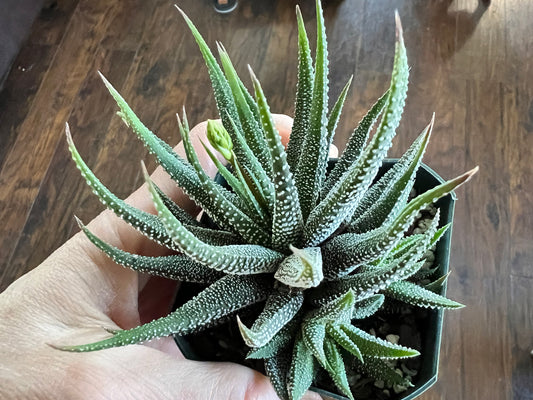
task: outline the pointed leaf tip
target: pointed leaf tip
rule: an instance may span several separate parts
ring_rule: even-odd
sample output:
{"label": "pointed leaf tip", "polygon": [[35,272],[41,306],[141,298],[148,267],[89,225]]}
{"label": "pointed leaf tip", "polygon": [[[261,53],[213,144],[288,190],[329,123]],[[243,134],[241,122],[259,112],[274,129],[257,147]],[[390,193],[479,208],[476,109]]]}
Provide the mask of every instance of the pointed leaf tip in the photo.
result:
{"label": "pointed leaf tip", "polygon": [[110,83],[104,75],[98,70],[97,72],[105,85],[105,86],[110,87],[112,87]]}
{"label": "pointed leaf tip", "polygon": [[70,129],[68,122],[66,122],[65,125],[65,132],[67,140],[67,142],[69,146],[73,146],[73,141]]}
{"label": "pointed leaf tip", "polygon": [[240,318],[237,314],[237,317],[236,317],[239,330],[244,341],[247,346],[252,347],[256,347],[251,336],[251,330],[247,327],[244,324],[240,319]]}
{"label": "pointed leaf tip", "polygon": [[141,160],[141,170],[142,170],[145,181],[151,185],[152,182],[151,181],[150,176],[148,172],[145,164],[143,160]]}
{"label": "pointed leaf tip", "polygon": [[479,166],[476,166],[476,167],[466,173],[470,175],[470,177],[476,174],[479,170]]}
{"label": "pointed leaf tip", "polygon": [[476,167],[468,171],[456,178],[456,180],[460,182],[457,187],[469,181],[479,170],[479,166],[476,166]]}
{"label": "pointed leaf tip", "polygon": [[253,70],[249,64],[247,64],[247,67],[250,74],[251,78],[254,83],[258,81],[258,80]]}
{"label": "pointed leaf tip", "polygon": [[434,128],[435,113],[433,113],[432,117],[429,123],[424,129],[424,141],[426,144],[429,140],[432,134],[433,126]]}
{"label": "pointed leaf tip", "polygon": [[187,17],[184,11],[176,4],[174,4],[174,7],[181,13],[184,18],[188,18]]}
{"label": "pointed leaf tip", "polygon": [[395,11],[396,35],[396,36],[398,40],[403,42],[403,30],[400,17],[397,8]]}
{"label": "pointed leaf tip", "polygon": [[217,41],[216,40],[217,49],[218,51],[223,53],[227,55],[228,54],[226,48],[225,50],[225,46],[221,43],[223,42]]}
{"label": "pointed leaf tip", "polygon": [[85,226],[81,220],[82,219],[78,218],[75,214],[74,216],[75,220],[80,229],[84,230]]}

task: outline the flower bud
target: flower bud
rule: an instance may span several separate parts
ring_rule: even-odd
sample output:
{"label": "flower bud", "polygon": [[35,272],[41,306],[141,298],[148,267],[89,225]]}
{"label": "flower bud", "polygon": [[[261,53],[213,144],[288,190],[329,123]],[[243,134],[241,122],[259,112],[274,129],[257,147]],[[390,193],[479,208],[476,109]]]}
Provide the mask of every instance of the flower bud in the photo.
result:
{"label": "flower bud", "polygon": [[231,161],[232,157],[233,157],[232,153],[233,145],[232,141],[228,133],[224,127],[221,122],[213,120],[208,120],[207,127],[207,137],[210,143],[213,147],[215,149],[222,154],[222,155],[226,160]]}

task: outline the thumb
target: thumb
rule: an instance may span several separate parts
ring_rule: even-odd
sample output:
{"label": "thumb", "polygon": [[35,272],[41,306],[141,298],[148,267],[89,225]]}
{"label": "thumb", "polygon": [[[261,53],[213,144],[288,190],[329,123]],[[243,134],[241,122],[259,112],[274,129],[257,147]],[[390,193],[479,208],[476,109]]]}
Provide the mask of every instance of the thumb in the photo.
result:
{"label": "thumb", "polygon": [[[225,362],[201,362],[184,360],[179,362],[182,364],[179,381],[188,387],[182,391],[184,397],[175,397],[181,399],[204,400],[280,400],[268,378],[262,374],[256,371],[241,365]],[[323,398],[319,394],[312,392],[307,392],[301,400],[320,400]],[[176,379],[170,380],[172,388],[176,388]]]}
{"label": "thumb", "polygon": [[[269,379],[262,374],[244,366],[227,362],[204,362],[179,359],[149,347],[136,345],[127,348],[106,350],[106,355],[113,359],[113,365],[106,363],[99,363],[99,371],[105,370],[102,364],[113,369],[112,375],[116,375],[117,357],[121,360],[117,363],[124,369],[120,375],[128,377],[127,382],[122,381],[113,389],[105,392],[124,395],[123,399],[136,398],[150,399],[201,400],[275,400],[279,399]],[[301,400],[320,400],[321,398],[317,393],[309,392]],[[110,397],[116,399],[120,397]]]}
{"label": "thumb", "polygon": [[185,367],[186,375],[182,377],[181,381],[190,387],[190,393],[183,398],[192,399],[235,400],[239,399],[254,400],[278,400],[279,398],[267,377],[249,368],[236,364],[224,362],[199,362],[186,360],[181,362]]}
{"label": "thumb", "polygon": [[[277,400],[278,397],[268,378],[256,371],[240,365],[226,362],[204,362],[179,359],[149,347],[136,345],[126,348],[106,350],[105,356],[110,358],[105,361],[99,357],[97,372],[102,375],[107,375],[104,371],[110,368],[110,377],[119,375],[126,379],[118,379],[106,380],[108,385],[104,390],[106,395],[112,394],[109,398],[120,399],[140,398],[144,399],[209,400]],[[121,367],[117,375],[117,365]],[[104,351],[98,354],[104,356]]]}

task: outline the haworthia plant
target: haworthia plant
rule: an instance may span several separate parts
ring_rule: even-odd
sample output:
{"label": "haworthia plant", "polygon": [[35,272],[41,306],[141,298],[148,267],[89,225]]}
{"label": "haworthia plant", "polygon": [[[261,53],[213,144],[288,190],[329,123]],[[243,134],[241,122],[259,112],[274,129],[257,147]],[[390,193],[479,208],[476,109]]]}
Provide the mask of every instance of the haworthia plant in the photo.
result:
{"label": "haworthia plant", "polygon": [[[67,141],[75,163],[99,199],[127,223],[176,253],[160,257],[131,254],[102,241],[78,221],[87,238],[117,263],[133,270],[205,285],[202,291],[168,316],[133,329],[113,332],[113,337],[94,343],[59,347],[65,351],[84,352],[144,342],[161,336],[189,334],[235,318],[245,345],[250,347],[247,358],[264,359],[266,372],[281,399],[299,400],[312,384],[320,368],[327,371],[341,394],[354,399],[347,372],[355,367],[361,374],[393,384],[410,385],[389,366],[388,361],[417,356],[420,351],[387,341],[361,329],[361,321],[375,317],[386,301],[401,302],[417,307],[454,309],[463,306],[438,294],[448,276],[433,276],[434,268],[423,269],[425,255],[446,232],[449,226],[441,227],[438,210],[423,233],[411,234],[410,228],[424,209],[462,184],[476,172],[477,168],[408,200],[431,133],[433,120],[396,164],[380,178],[376,178],[398,127],[406,98],[409,70],[400,21],[396,14],[396,47],[390,86],[359,123],[334,168],[327,173],[328,154],[352,78],[329,110],[327,40],[321,2],[316,0],[317,36],[314,66],[301,12],[297,10],[299,66],[293,132],[286,150],[282,144],[259,80],[252,74],[253,97],[246,89],[223,46],[217,43],[220,65],[191,20],[182,13],[206,63],[221,121],[209,121],[207,135],[201,148],[193,147],[185,114],[178,121],[187,159],[183,159],[143,124],[119,93],[102,77],[120,110],[118,114],[148,148],[162,166],[216,225],[197,222],[161,191],[143,171],[158,215],[138,210],[118,198],[97,179],[78,153],[67,126]],[[197,152],[206,151],[227,184],[212,180],[201,167]],[[260,310],[251,325],[240,321],[239,310],[263,302],[250,310]],[[369,134],[377,123],[373,137]]]}

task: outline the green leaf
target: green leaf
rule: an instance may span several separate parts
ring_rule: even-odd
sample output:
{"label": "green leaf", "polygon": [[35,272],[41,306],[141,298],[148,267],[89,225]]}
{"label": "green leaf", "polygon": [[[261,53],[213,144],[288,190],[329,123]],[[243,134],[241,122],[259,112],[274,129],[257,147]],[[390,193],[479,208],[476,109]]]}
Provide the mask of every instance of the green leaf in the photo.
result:
{"label": "green leaf", "polygon": [[360,350],[364,357],[365,361],[369,357],[387,359],[391,359],[412,357],[420,355],[419,351],[407,347],[392,343],[374,336],[352,325],[346,324],[342,324],[340,328]]}
{"label": "green leaf", "polygon": [[290,400],[300,400],[311,385],[316,371],[316,367],[313,354],[308,348],[300,335],[298,335],[294,344],[292,355],[292,360],[288,376],[287,387]]}
{"label": "green leaf", "polygon": [[267,376],[270,378],[271,383],[279,397],[283,400],[289,400],[289,397],[287,389],[287,377],[290,367],[291,361],[289,355],[285,353],[278,353],[272,357],[264,360],[265,371]]}
{"label": "green leaf", "polygon": [[293,244],[297,245],[299,241],[303,227],[303,223],[299,205],[298,193],[294,183],[292,174],[287,163],[285,150],[281,142],[280,136],[274,125],[267,102],[259,82],[255,76],[251,69],[250,70],[260,114],[261,121],[264,129],[270,155],[272,162],[273,180],[275,195],[274,211],[272,229],[272,244],[275,250],[285,251],[289,245]]}
{"label": "green leaf", "polygon": [[452,309],[465,307],[464,305],[447,298],[410,282],[405,281],[403,282],[396,282],[388,287],[385,293],[387,296],[404,302],[413,305],[426,308],[439,308]]}
{"label": "green leaf", "polygon": [[291,287],[302,288],[304,289],[318,286],[323,279],[322,264],[322,260],[320,247],[308,248],[302,250],[290,245],[290,248],[293,254],[285,258],[277,270],[274,276],[277,280]]}
{"label": "green leaf", "polygon": [[205,210],[216,222],[220,222],[223,227],[232,227],[236,231],[247,241],[254,244],[263,243],[268,243],[269,239],[269,235],[253,220],[234,204],[227,199],[223,194],[223,190],[222,186],[216,183],[203,171],[191,142],[189,134],[184,128],[180,121],[178,120],[186,154],[189,161],[196,171],[202,188],[207,193],[211,196],[212,202],[217,208]]}
{"label": "green leaf", "polygon": [[333,340],[326,338],[324,345],[325,352],[327,360],[327,365],[326,369],[336,385],[344,395],[346,395],[349,399],[354,400],[347,377],[344,362],[337,346]]}
{"label": "green leaf", "polygon": [[263,310],[256,320],[251,328],[247,328],[237,316],[238,325],[240,332],[247,346],[257,348],[265,345],[294,317],[301,307],[303,303],[303,292],[299,291],[289,291],[285,292],[274,292],[268,298]]}
{"label": "green leaf", "polygon": [[211,283],[221,278],[222,274],[193,261],[186,256],[180,255],[161,256],[157,257],[142,256],[121,250],[105,242],[88,230],[77,217],[78,224],[90,241],[118,264],[139,272],[160,276],[171,279],[188,282]]}
{"label": "green leaf", "polygon": [[207,244],[217,246],[221,246],[238,244],[242,242],[242,239],[237,235],[231,232],[226,231],[207,228],[201,226],[189,225],[183,224],[185,228],[201,241]]}
{"label": "green leaf", "polygon": [[353,75],[352,75],[341,92],[333,108],[332,109],[328,118],[327,130],[328,134],[327,139],[328,147],[332,144],[333,139],[345,100],[353,79]]}
{"label": "green leaf", "polygon": [[220,43],[218,43],[218,50],[220,55],[221,63],[233,95],[235,102],[239,118],[245,134],[246,141],[268,175],[272,178],[272,158],[268,150],[267,142],[263,134],[262,126],[256,120],[241,88],[241,82],[232,64],[228,54]]}
{"label": "green leaf", "polygon": [[124,121],[134,132],[145,145],[151,153],[155,155],[159,163],[171,177],[199,206],[206,210],[212,209],[211,198],[202,190],[198,176],[192,167],[184,160],[173,151],[171,147],[150,131],[140,120],[122,97],[110,83],[106,79],[101,73],[100,75],[105,85],[121,110],[119,114]]}
{"label": "green leaf", "polygon": [[295,317],[287,323],[268,343],[263,346],[251,349],[247,354],[246,359],[264,359],[269,358],[281,351],[285,351],[287,347],[291,344],[294,339],[296,331],[300,329],[301,318]]}
{"label": "green leaf", "polygon": [[[305,320],[323,323],[340,323],[342,322],[349,323],[351,319],[354,305],[356,300],[356,296],[351,288],[347,288],[342,295],[337,295],[336,297],[320,307],[308,313]],[[321,288],[317,288],[316,291],[321,292]]]}
{"label": "green leaf", "polygon": [[417,283],[421,281],[421,280],[430,279],[435,275],[439,268],[438,266],[430,267],[425,266],[427,267],[422,267],[419,271],[410,278],[410,280]]}
{"label": "green leaf", "polygon": [[439,185],[419,195],[409,202],[399,215],[395,219],[392,224],[394,230],[398,230],[405,226],[410,225],[414,220],[419,211],[423,209],[432,203],[434,203],[439,199],[447,195],[458,187],[470,180],[472,176],[476,174],[479,168],[475,166],[475,168],[457,177]]}
{"label": "green leaf", "polygon": [[299,7],[296,5],[296,10],[298,25],[298,57],[299,61],[298,72],[298,78],[296,94],[295,115],[289,142],[287,148],[287,160],[292,172],[296,170],[305,138],[308,131],[313,94],[314,74],[309,43],[305,28],[304,22]]}
{"label": "green leaf", "polygon": [[326,356],[324,350],[324,342],[326,334],[325,323],[323,322],[312,319],[305,321],[302,325],[302,338],[307,348],[311,351],[314,356],[325,369],[326,367]]}
{"label": "green leaf", "polygon": [[477,167],[460,176],[437,186],[411,200],[390,225],[379,228],[362,234],[348,233],[338,236],[329,241],[323,248],[324,259],[331,268],[323,273],[327,279],[345,275],[363,263],[371,262],[394,248],[404,235],[405,231],[411,226],[420,210],[433,203],[467,181],[478,171]]}
{"label": "green leaf", "polygon": [[327,166],[328,155],[327,132],[328,83],[328,72],[327,43],[321,2],[316,0],[317,24],[317,42],[315,64],[315,73],[308,131],[305,137],[295,175],[295,179],[300,201],[302,216],[306,220],[317,201],[321,186],[324,180]]}
{"label": "green leaf", "polygon": [[341,329],[339,324],[328,324],[326,327],[327,334],[332,338],[343,348],[356,357],[361,361],[363,361],[363,357],[356,343],[354,343],[346,333]]}
{"label": "green leaf", "polygon": [[257,159],[244,139],[243,132],[238,113],[230,86],[215,58],[201,35],[192,22],[179,7],[176,7],[182,15],[185,21],[189,27],[198,45],[207,66],[213,89],[218,110],[224,126],[230,135],[233,142],[235,155],[241,165],[254,176],[261,186],[263,191],[268,195],[272,191],[271,187],[272,185],[265,171]]}
{"label": "green leaf", "polygon": [[387,288],[391,284],[396,281],[406,279],[415,273],[422,266],[424,262],[414,262],[406,258],[403,258],[385,267],[345,277],[333,282],[326,282],[321,285],[321,290],[309,293],[309,300],[314,304],[322,304],[338,297],[347,290],[351,289],[354,293],[355,298],[359,301],[366,299]]}
{"label": "green leaf", "polygon": [[255,274],[275,271],[283,259],[283,254],[258,245],[239,245],[217,246],[209,245],[201,241],[188,231],[172,214],[164,205],[154,188],[149,177],[145,170],[145,178],[148,184],[148,187],[159,216],[166,228],[168,233],[172,238],[175,244],[182,252],[193,260],[216,270],[231,274]]}
{"label": "green leaf", "polygon": [[434,119],[433,117],[430,123],[402,157],[379,181],[372,185],[362,199],[359,205],[353,212],[353,216],[356,216],[349,225],[348,231],[353,232],[366,232],[377,228],[382,225],[386,225],[390,224],[403,208],[407,202],[409,195],[414,183],[416,175],[429,140],[433,125]]}
{"label": "green leaf", "polygon": [[369,262],[387,253],[390,249],[395,247],[404,235],[405,231],[411,226],[420,210],[435,202],[469,180],[477,171],[478,171],[478,166],[462,175],[437,186],[411,200],[390,225],[379,228],[363,234],[347,233],[336,237],[329,241],[322,249],[326,262],[331,268],[323,272],[326,278],[332,278],[345,275],[363,263]]}
{"label": "green leaf", "polygon": [[[228,184],[247,206],[250,206],[250,200],[245,190],[245,185],[230,172],[225,165],[222,164],[218,159],[211,151],[207,145],[202,141],[201,142],[203,147],[213,163],[217,168],[218,172],[225,180]],[[252,199],[255,201],[255,198]]]}
{"label": "green leaf", "polygon": [[242,93],[251,111],[254,118],[260,127],[260,120],[258,107],[252,95],[251,95],[246,87],[239,77],[239,85]]}
{"label": "green leaf", "polygon": [[363,373],[377,380],[381,380],[385,382],[389,385],[401,385],[407,387],[411,387],[413,386],[411,382],[405,378],[404,378],[396,371],[387,364],[383,359],[367,357],[364,364],[359,362],[357,364],[357,369]]}
{"label": "green leaf", "polygon": [[154,186],[158,194],[161,198],[165,205],[172,213],[178,220],[184,224],[191,226],[200,226],[201,224],[192,216],[180,207],[161,190],[158,186],[154,184]]}
{"label": "green leaf", "polygon": [[355,303],[354,308],[352,315],[352,319],[364,319],[369,317],[376,313],[383,304],[385,299],[385,296],[381,294],[377,294]]}
{"label": "green leaf", "polygon": [[451,271],[448,272],[448,273],[442,276],[434,281],[429,283],[424,286],[424,288],[438,294],[444,289],[448,278],[451,273]]}
{"label": "green leaf", "polygon": [[267,296],[271,286],[271,280],[264,276],[241,276],[227,275],[208,287],[175,311],[167,316],[135,328],[116,332],[113,337],[93,343],[75,346],[53,346],[64,351],[81,352],[87,352],[139,343],[170,335],[184,335],[196,331],[206,325],[211,324],[238,310],[255,303],[264,300]]}
{"label": "green leaf", "polygon": [[[236,174],[237,173],[241,172],[244,176],[245,181],[263,209],[268,210],[270,214],[273,214],[273,208],[275,196],[274,187],[273,183],[266,177],[258,178],[257,176],[257,171],[254,172],[254,165],[249,166],[247,162],[241,162],[241,157],[236,155],[235,156],[235,161],[234,165]],[[240,143],[243,147],[245,144],[245,139],[238,132],[235,136],[237,143]],[[236,133],[238,131],[235,123],[230,116],[229,121]]]}
{"label": "green leaf", "polygon": [[356,163],[361,154],[365,144],[375,123],[382,112],[387,102],[391,90],[387,90],[381,97],[372,107],[359,123],[349,139],[344,151],[336,163],[333,169],[328,176],[323,186],[321,193],[321,199],[325,198],[335,184],[348,169],[352,165]]}
{"label": "green leaf", "polygon": [[437,230],[439,218],[439,210],[436,215],[427,231],[423,235],[417,236],[417,240],[410,243],[409,247],[406,248],[392,257],[384,256],[383,260],[379,261],[377,266],[361,266],[361,272],[331,282],[327,282],[321,286],[321,292],[316,291],[310,293],[309,299],[320,303],[339,296],[347,290],[351,289],[358,300],[362,300],[371,296],[379,291],[387,288],[391,283],[411,277],[420,269],[425,262],[425,259],[420,260],[426,251],[438,241],[441,236],[445,233],[447,226]]}
{"label": "green leaf", "polygon": [[407,92],[408,74],[408,68],[406,52],[403,40],[401,26],[398,19],[396,51],[391,83],[390,93],[385,106],[384,114],[375,134],[361,156],[336,183],[325,197],[311,213],[304,229],[305,246],[316,246],[332,235],[346,218],[350,216],[374,179],[389,148],[395,135],[395,131],[400,121]]}
{"label": "green leaf", "polygon": [[104,205],[129,224],[151,239],[164,246],[173,249],[177,249],[171,238],[167,233],[163,225],[156,216],[138,209],[128,204],[110,192],[108,188],[102,184],[85,163],[74,145],[68,124],[67,123],[66,128],[67,143],[73,159],[82,176],[93,191]]}
{"label": "green leaf", "polygon": [[261,224],[261,227],[266,228],[266,218],[267,218],[258,202],[253,194],[245,183],[245,181],[240,170],[237,165],[236,171],[240,178],[237,178],[222,164],[206,145],[202,142],[203,147],[220,174],[226,181],[233,190],[240,198],[246,208],[246,212],[249,216],[255,213],[259,216],[260,221],[255,221]]}

